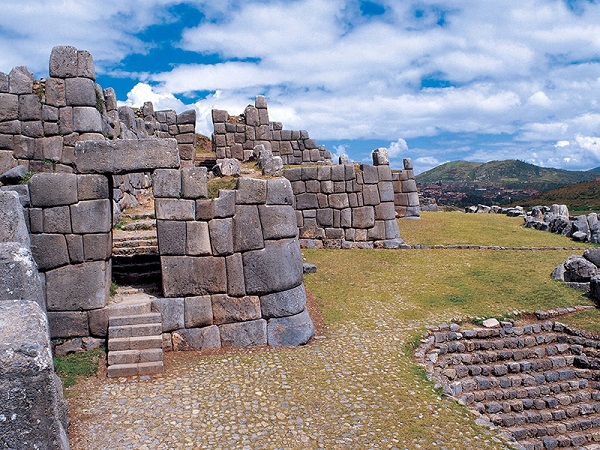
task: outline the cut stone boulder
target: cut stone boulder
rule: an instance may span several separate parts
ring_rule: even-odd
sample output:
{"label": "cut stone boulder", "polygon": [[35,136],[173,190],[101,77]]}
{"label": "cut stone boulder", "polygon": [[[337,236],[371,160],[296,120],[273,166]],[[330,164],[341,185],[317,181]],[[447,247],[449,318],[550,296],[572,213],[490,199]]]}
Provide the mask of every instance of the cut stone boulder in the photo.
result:
{"label": "cut stone boulder", "polygon": [[592,263],[583,257],[573,255],[568,257],[564,264],[565,269],[564,278],[566,282],[589,282],[591,278],[597,275],[597,267]]}

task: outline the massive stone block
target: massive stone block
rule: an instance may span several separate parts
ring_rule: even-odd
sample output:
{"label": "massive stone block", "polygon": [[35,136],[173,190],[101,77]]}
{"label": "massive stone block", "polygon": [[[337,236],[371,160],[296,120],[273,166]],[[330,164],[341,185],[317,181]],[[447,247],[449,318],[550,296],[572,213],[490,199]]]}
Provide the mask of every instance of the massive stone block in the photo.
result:
{"label": "massive stone block", "polygon": [[79,175],[77,178],[77,184],[78,200],[87,200],[104,199],[109,198],[109,190],[107,177],[100,175]]}
{"label": "massive stone block", "polygon": [[68,425],[67,406],[62,395],[62,384],[54,372],[49,336],[48,325],[45,314],[35,302],[27,301],[0,302],[0,417],[0,445],[4,448],[20,449],[39,448],[58,450],[67,450],[69,446],[65,429]]}
{"label": "massive stone block", "polygon": [[196,215],[195,210],[195,201],[191,200],[185,200],[169,198],[157,198],[155,200],[156,218],[162,220],[194,220]]}
{"label": "massive stone block", "polygon": [[[233,219],[233,250],[236,252],[242,252],[250,250],[260,249],[264,247],[263,234],[257,205],[237,205],[235,215]],[[240,196],[238,193],[238,200]]]}
{"label": "massive stone block", "polygon": [[161,259],[161,264],[163,284],[163,289],[165,297],[180,297],[195,296],[219,293],[225,293],[227,289],[225,258],[208,256],[204,257],[176,256],[163,256]]}
{"label": "massive stone block", "polygon": [[66,97],[66,104],[69,106],[89,106],[96,107],[96,93],[93,81],[87,78],[71,78],[66,80],[65,79]]}
{"label": "massive stone block", "polygon": [[47,306],[49,311],[77,311],[101,308],[106,305],[110,283],[110,264],[103,261],[95,261],[76,265],[69,265],[52,270],[46,273]]}
{"label": "massive stone block", "polygon": [[260,297],[260,304],[263,318],[284,317],[298,314],[304,310],[306,305],[306,293],[304,285],[302,284],[295,288],[285,291],[264,295]]}
{"label": "massive stone block", "polygon": [[220,325],[219,328],[221,339],[221,345],[224,347],[239,347],[262,346],[267,344],[267,322],[262,319],[252,321]]}
{"label": "massive stone block", "polygon": [[46,305],[43,279],[39,274],[31,252],[27,246],[16,242],[0,242],[0,301],[11,300],[29,300],[34,301],[39,304],[42,309],[46,310]]}
{"label": "massive stone block", "polygon": [[40,270],[45,271],[69,264],[69,256],[65,236],[61,234],[33,234],[31,237],[31,250],[35,260]]}
{"label": "massive stone block", "polygon": [[184,315],[185,327],[188,328],[205,327],[213,324],[213,314],[211,296],[197,296],[195,297],[189,297],[185,298],[184,307]]}
{"label": "massive stone block", "polygon": [[185,323],[185,304],[183,298],[157,298],[152,301],[152,308],[153,310],[161,313],[162,317],[162,332],[168,332],[183,328]]}
{"label": "massive stone block", "polygon": [[160,255],[184,255],[186,252],[186,222],[179,221],[157,220],[157,233]]}
{"label": "massive stone block", "polygon": [[246,292],[251,295],[262,295],[291,289],[302,283],[302,258],[298,241],[294,239],[283,239],[276,241],[266,241],[264,249],[250,251],[243,254],[244,271],[246,283]]}
{"label": "massive stone block", "polygon": [[184,350],[204,350],[220,348],[221,344],[219,329],[217,326],[207,326],[209,327],[200,328],[182,329],[172,333],[173,349],[177,351]]}
{"label": "massive stone block", "polygon": [[78,173],[104,173],[121,174],[138,171],[147,171],[160,168],[179,168],[180,160],[176,139],[141,139],[136,140],[94,141],[81,141],[76,143],[74,167]]}
{"label": "massive stone block", "polygon": [[260,301],[257,296],[231,297],[224,294],[212,295],[212,304],[214,323],[217,324],[240,322],[259,319],[261,318],[261,312]]}
{"label": "massive stone block", "polygon": [[76,204],[78,200],[77,193],[77,176],[73,174],[55,173],[38,173],[31,177],[29,184],[31,203],[31,207],[44,207]]}
{"label": "massive stone block", "polygon": [[165,197],[176,198],[180,197],[182,193],[181,172],[175,169],[158,169],[152,174],[153,188],[153,193],[155,197]]}
{"label": "massive stone block", "polygon": [[20,202],[18,193],[11,191],[0,191],[0,242],[18,242],[28,247],[30,241],[28,231],[25,222],[23,208]]}
{"label": "massive stone block", "polygon": [[186,237],[185,241],[186,249],[185,254],[192,256],[211,255],[211,246],[208,223],[202,222],[188,221],[190,222],[185,222],[186,226]]}
{"label": "massive stone block", "polygon": [[[73,131],[81,133],[102,133],[102,121],[100,113],[95,107],[87,106],[77,106],[73,108]],[[106,141],[98,141],[102,143]]]}
{"label": "massive stone block", "polygon": [[260,205],[259,208],[260,218],[260,222],[262,226],[262,231],[264,239],[273,239],[290,238],[295,237],[297,232],[296,219],[296,215],[294,210],[291,206],[281,205]]}
{"label": "massive stone block", "polygon": [[50,56],[49,69],[50,76],[60,78],[76,77],[78,73],[78,53],[76,48],[71,46],[57,46],[53,48]]}
{"label": "massive stone block", "polygon": [[89,330],[88,317],[86,312],[78,311],[48,311],[48,319],[51,337],[54,339],[59,338],[68,338],[89,336]]}
{"label": "massive stone block", "polygon": [[33,91],[33,85],[34,77],[32,73],[24,66],[19,66],[14,68],[13,68],[9,74],[9,92],[12,94],[31,94]]}
{"label": "massive stone block", "polygon": [[269,320],[267,328],[268,345],[273,346],[294,346],[306,344],[314,335],[315,331],[314,325],[307,310],[305,310],[299,314],[293,316],[280,318],[274,318]]}
{"label": "massive stone block", "polygon": [[107,233],[111,231],[112,223],[112,217],[110,203],[109,199],[101,199],[99,200],[92,200],[82,201],[70,207],[73,232],[82,234],[91,233]]}

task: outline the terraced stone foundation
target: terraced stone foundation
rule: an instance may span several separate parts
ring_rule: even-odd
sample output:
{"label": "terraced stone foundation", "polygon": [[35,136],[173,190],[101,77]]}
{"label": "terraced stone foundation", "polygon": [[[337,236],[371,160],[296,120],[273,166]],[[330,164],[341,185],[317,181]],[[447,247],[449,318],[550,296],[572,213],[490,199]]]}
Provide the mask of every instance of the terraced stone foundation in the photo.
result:
{"label": "terraced stone foundation", "polygon": [[516,448],[531,450],[562,448],[600,449],[600,336],[584,331],[572,329],[558,322],[545,321],[517,327],[512,322],[502,322],[502,326],[491,328],[462,329],[456,324],[434,327],[416,353],[417,360],[426,367],[433,379],[443,386],[444,392],[476,411],[493,425],[498,426],[505,437],[516,442]]}

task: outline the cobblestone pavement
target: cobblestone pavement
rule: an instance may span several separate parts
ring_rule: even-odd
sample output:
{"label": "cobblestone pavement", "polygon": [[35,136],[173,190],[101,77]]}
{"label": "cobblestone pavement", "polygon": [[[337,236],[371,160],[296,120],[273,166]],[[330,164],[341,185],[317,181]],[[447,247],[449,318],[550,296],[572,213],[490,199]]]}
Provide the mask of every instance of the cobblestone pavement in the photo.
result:
{"label": "cobblestone pavement", "polygon": [[69,431],[72,449],[300,449],[306,448],[347,449],[502,449],[508,447],[499,440],[493,431],[477,426],[467,410],[440,396],[413,363],[404,343],[424,325],[418,321],[401,324],[393,321],[384,307],[367,311],[374,324],[366,329],[351,323],[337,325],[305,347],[281,349],[261,349],[206,355],[189,352],[167,353],[164,374],[146,379],[88,379],[78,384],[68,392],[72,424]]}

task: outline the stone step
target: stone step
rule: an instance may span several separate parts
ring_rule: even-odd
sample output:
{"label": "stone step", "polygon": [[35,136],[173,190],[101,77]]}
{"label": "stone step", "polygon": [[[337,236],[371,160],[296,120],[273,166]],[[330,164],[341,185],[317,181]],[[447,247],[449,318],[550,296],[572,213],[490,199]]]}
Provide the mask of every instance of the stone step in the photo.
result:
{"label": "stone step", "polygon": [[150,375],[163,372],[164,368],[163,361],[151,361],[153,362],[148,362],[129,364],[119,364],[108,366],[108,377],[122,377],[135,376]]}
{"label": "stone step", "polygon": [[113,240],[113,248],[124,248],[146,246],[157,246],[158,244],[157,238],[151,239],[153,238],[142,238],[138,239],[131,239]]}
{"label": "stone step", "polygon": [[141,323],[143,324],[117,326],[111,325],[108,331],[109,339],[116,338],[134,337],[151,336],[162,334],[162,323]]}
{"label": "stone step", "polygon": [[121,256],[144,255],[158,255],[159,251],[157,245],[152,245],[148,246],[144,245],[144,246],[127,247],[117,248],[113,248],[112,253],[113,256]]}
{"label": "stone step", "polygon": [[[130,325],[149,324],[161,324],[162,318],[161,314],[157,312],[146,312],[142,314],[131,314],[111,317],[109,323],[110,327],[117,327]],[[160,330],[159,334],[163,332]]]}
{"label": "stone step", "polygon": [[162,336],[143,336],[139,337],[133,337],[113,338],[108,340],[108,351],[131,350],[143,350],[155,348],[162,348]]}
{"label": "stone step", "polygon": [[[589,420],[579,420],[575,419],[560,423],[555,423],[548,425],[530,425],[509,427],[507,430],[518,442],[526,448],[542,449],[561,448],[576,448],[580,449],[587,444],[596,444],[600,439],[600,427],[591,425]],[[582,426],[587,428],[582,430]]]}
{"label": "stone step", "polygon": [[509,412],[494,415],[490,415],[490,419],[495,425],[508,427],[525,424],[534,424],[559,421],[563,424],[566,419],[581,417],[588,417],[593,418],[598,421],[598,425],[600,425],[600,417],[598,414],[600,407],[599,403],[580,403],[568,407],[556,408],[533,409],[519,413]]}
{"label": "stone step", "polygon": [[[561,369],[544,373],[535,373],[535,376],[526,374],[512,375],[504,376],[500,377],[492,376],[487,377],[483,376],[478,376],[462,378],[455,382],[455,386],[460,383],[460,390],[463,392],[487,391],[497,389],[515,390],[520,388],[525,389],[546,385],[550,386],[556,383],[566,382],[565,383],[573,382],[578,385],[574,388],[587,387],[587,381],[580,370],[568,368]],[[579,386],[580,380],[585,382],[585,386]]]}
{"label": "stone step", "polygon": [[162,361],[163,359],[163,350],[161,349],[130,350],[112,351],[108,352],[108,362],[109,366],[121,364],[135,364],[147,362]]}

